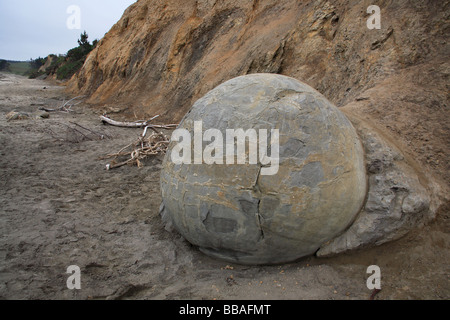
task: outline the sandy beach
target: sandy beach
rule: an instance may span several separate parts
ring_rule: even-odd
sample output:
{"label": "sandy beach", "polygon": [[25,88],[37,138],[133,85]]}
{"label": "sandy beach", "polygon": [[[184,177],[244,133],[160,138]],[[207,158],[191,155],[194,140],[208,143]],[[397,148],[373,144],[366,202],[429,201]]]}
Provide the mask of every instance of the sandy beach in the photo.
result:
{"label": "sandy beach", "polygon": [[[381,291],[375,295],[375,299],[450,299],[449,265],[450,244],[448,211],[438,213],[437,220],[412,232],[400,240],[370,249],[327,258],[308,257],[290,264],[267,266],[251,266],[233,265],[207,257],[177,234],[166,231],[159,215],[159,208],[161,201],[159,178],[163,156],[158,156],[145,160],[143,167],[125,166],[111,170],[104,169],[109,160],[98,160],[99,157],[119,150],[136,139],[143,131],[138,128],[120,128],[102,124],[99,118],[102,110],[92,110],[84,103],[74,106],[70,112],[49,112],[44,119],[39,108],[56,108],[72,97],[66,96],[63,85],[4,73],[0,77],[0,299],[271,299],[369,299],[373,291],[366,287],[367,269],[370,265],[379,265],[381,272]],[[81,290],[68,290],[67,285],[67,266],[78,265],[81,271]],[[13,110],[27,115],[22,119],[8,121],[6,117]]]}

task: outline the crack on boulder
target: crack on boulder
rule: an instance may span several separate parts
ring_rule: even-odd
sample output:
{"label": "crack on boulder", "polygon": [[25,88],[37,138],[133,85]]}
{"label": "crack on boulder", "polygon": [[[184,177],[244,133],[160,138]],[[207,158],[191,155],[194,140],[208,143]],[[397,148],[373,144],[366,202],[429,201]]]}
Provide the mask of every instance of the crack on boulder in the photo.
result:
{"label": "crack on boulder", "polygon": [[259,178],[261,173],[262,165],[260,165],[257,173],[256,178],[253,184],[252,189],[253,191],[259,195],[261,194],[261,191],[259,185]]}
{"label": "crack on boulder", "polygon": [[264,232],[262,226],[262,220],[263,218],[260,213],[260,207],[261,201],[262,200],[258,199],[257,208],[257,214],[256,212],[258,225],[260,232],[260,238],[257,240],[260,241],[264,240],[265,237]]}

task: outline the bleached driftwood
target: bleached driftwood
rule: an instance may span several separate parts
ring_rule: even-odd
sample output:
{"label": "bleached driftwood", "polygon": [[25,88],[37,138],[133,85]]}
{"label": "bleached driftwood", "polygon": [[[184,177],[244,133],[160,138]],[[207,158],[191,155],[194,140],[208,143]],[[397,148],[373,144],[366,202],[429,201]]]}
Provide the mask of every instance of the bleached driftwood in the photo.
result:
{"label": "bleached driftwood", "polygon": [[117,121],[102,115],[100,118],[104,124],[105,123],[115,126],[124,127],[136,128],[143,127],[156,128],[167,129],[171,129],[175,128],[179,125],[177,124],[172,124],[160,125],[148,124],[153,120],[160,116],[158,115],[157,115],[153,117],[146,121],[141,121],[127,122]]}
{"label": "bleached driftwood", "polygon": [[[164,154],[170,141],[168,136],[156,129],[156,128],[165,129],[175,129],[179,124],[159,125],[148,124],[160,115],[157,115],[146,121],[122,122],[113,120],[105,116],[100,117],[103,122],[114,126],[127,127],[144,127],[143,133],[140,136],[136,141],[124,147],[116,153],[110,154],[100,158],[101,159],[114,158],[110,163],[106,165],[106,169],[108,170],[126,165],[131,165],[135,164],[139,167],[143,166],[141,161],[149,156],[161,154]],[[118,162],[119,157],[123,157],[125,156],[130,157],[126,160]],[[147,137],[148,128],[154,131],[152,134]]]}
{"label": "bleached driftwood", "polygon": [[[161,132],[154,132],[148,137],[146,137],[146,127],[143,135],[142,135],[134,142],[124,147],[118,152],[113,154],[109,154],[105,156],[100,158],[101,159],[114,158],[110,163],[106,165],[106,169],[108,170],[130,164],[131,165],[135,164],[139,167],[142,167],[143,165],[141,161],[151,155],[164,154],[170,141],[168,136],[167,136]],[[124,156],[128,156],[128,159],[120,162],[117,161],[119,157],[123,157]]]}
{"label": "bleached driftwood", "polygon": [[100,116],[100,118],[104,124],[105,123],[115,126],[122,127],[131,127],[136,128],[146,126],[146,125],[148,121],[144,121],[126,122],[122,122],[111,119],[105,116]]}

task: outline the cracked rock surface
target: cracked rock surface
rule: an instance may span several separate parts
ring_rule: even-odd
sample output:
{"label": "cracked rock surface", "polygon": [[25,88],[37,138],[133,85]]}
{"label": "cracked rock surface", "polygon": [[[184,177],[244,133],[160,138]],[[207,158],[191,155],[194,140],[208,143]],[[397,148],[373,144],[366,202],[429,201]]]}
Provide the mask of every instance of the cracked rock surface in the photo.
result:
{"label": "cracked rock surface", "polygon": [[[363,150],[355,130],[346,116],[314,89],[292,78],[273,74],[253,74],[232,79],[212,90],[194,104],[179,126],[189,131],[191,138],[191,155],[195,154],[194,121],[202,121],[202,131],[217,129],[225,135],[226,129],[256,129],[279,129],[279,169],[274,175],[263,175],[261,163],[249,164],[251,146],[246,146],[246,164],[230,164],[223,159],[223,164],[175,164],[170,156],[178,142],[172,141],[163,164],[161,183],[163,202],[163,215],[186,239],[208,255],[245,264],[262,264],[288,262],[315,253],[321,245],[342,233],[353,221],[363,205],[367,186]],[[210,143],[203,141],[202,150]]]}

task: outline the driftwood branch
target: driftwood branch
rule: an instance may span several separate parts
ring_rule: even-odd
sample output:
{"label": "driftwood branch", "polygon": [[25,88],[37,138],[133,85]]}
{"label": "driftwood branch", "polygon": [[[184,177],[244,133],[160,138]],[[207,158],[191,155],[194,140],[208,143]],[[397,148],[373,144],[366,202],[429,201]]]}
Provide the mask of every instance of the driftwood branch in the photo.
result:
{"label": "driftwood branch", "polygon": [[[125,127],[144,127],[143,132],[136,141],[120,149],[117,153],[109,154],[99,159],[104,159],[113,158],[111,162],[106,165],[106,169],[108,170],[126,165],[136,165],[141,168],[143,165],[141,161],[147,157],[160,154],[164,154],[167,150],[168,145],[170,141],[168,136],[155,128],[170,129],[176,128],[179,124],[159,125],[148,124],[148,123],[159,116],[159,114],[146,121],[126,122],[121,122],[113,120],[105,116],[101,116],[102,121],[111,125]],[[148,128],[153,131],[151,135],[147,136]],[[123,161],[123,157],[127,157],[129,158]],[[122,161],[118,159],[122,157]]]}
{"label": "driftwood branch", "polygon": [[[100,159],[114,158],[111,162],[106,165],[106,169],[108,170],[126,165],[132,165],[134,164],[141,168],[143,165],[141,161],[150,156],[154,155],[163,154],[166,152],[169,142],[169,138],[165,135],[160,132],[158,133],[152,133],[149,137],[141,136],[138,140],[131,144],[123,148],[117,153],[113,154],[108,154]],[[129,158],[126,160],[118,161],[119,157],[124,157],[124,156]]]}
{"label": "driftwood branch", "polygon": [[85,97],[86,96],[77,96],[71,99],[66,102],[64,100],[62,105],[58,108],[54,109],[50,108],[40,107],[39,110],[42,110],[48,112],[54,112],[59,111],[66,112],[70,112],[72,107],[77,105],[81,103],[81,101],[80,101],[77,103],[72,103],[72,101]]}
{"label": "driftwood branch", "polygon": [[61,111],[58,109],[54,109],[42,107],[40,107],[37,109],[48,112]]}
{"label": "driftwood branch", "polygon": [[123,127],[137,128],[144,127],[152,128],[171,129],[175,128],[179,125],[178,124],[156,125],[150,124],[148,123],[158,117],[160,116],[158,115],[157,115],[146,121],[145,121],[123,122],[114,120],[109,118],[105,116],[100,116],[100,120],[101,119],[103,123],[109,124],[114,126]]}
{"label": "driftwood branch", "polygon": [[146,126],[146,121],[140,122],[141,121],[135,122],[122,122],[113,120],[105,116],[100,116],[100,118],[104,124],[106,123],[114,126],[123,127],[132,127],[136,128]]}
{"label": "driftwood branch", "polygon": [[75,122],[69,121],[69,123],[71,123],[87,131],[91,132],[91,133],[100,137],[100,139],[104,139],[105,137],[110,138],[112,138],[109,135],[102,133],[97,132],[91,129],[85,127]]}

